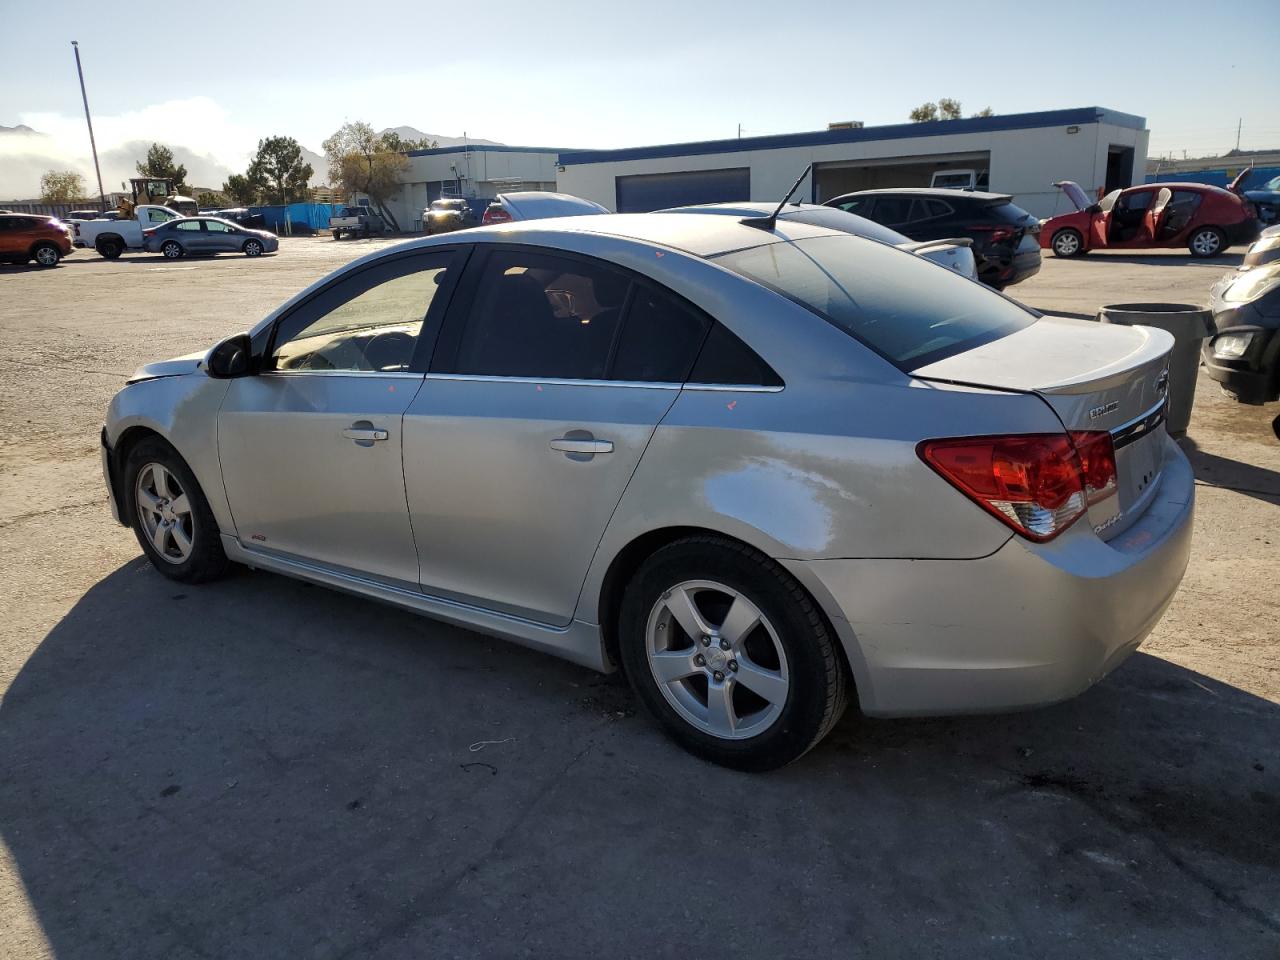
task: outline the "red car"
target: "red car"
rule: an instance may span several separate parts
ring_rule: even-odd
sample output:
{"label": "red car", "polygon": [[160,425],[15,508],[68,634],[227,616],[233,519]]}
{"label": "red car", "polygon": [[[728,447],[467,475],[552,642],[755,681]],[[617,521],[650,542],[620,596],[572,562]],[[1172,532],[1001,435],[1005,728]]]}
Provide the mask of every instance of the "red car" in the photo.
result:
{"label": "red car", "polygon": [[1174,248],[1185,245],[1195,257],[1215,257],[1233,244],[1253,242],[1258,232],[1258,219],[1253,205],[1234,191],[1240,177],[1228,189],[1199,183],[1152,183],[1113,191],[1094,203],[1073,180],[1054,183],[1071,201],[1077,210],[1042,222],[1039,242],[1060,257],[1074,257],[1096,249]]}

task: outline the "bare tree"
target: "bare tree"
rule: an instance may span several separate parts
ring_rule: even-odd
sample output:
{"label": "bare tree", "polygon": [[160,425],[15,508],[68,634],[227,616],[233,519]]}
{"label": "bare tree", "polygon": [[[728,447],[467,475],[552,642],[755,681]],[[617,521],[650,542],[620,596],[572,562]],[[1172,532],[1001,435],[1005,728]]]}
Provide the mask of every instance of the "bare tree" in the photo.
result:
{"label": "bare tree", "polygon": [[329,174],[330,183],[341,186],[348,195],[360,193],[367,195],[385,219],[389,221],[398,232],[401,228],[395,217],[386,206],[386,201],[401,188],[400,176],[410,166],[407,157],[390,148],[386,140],[375,133],[371,125],[362,121],[346,123],[322,144],[330,165]]}

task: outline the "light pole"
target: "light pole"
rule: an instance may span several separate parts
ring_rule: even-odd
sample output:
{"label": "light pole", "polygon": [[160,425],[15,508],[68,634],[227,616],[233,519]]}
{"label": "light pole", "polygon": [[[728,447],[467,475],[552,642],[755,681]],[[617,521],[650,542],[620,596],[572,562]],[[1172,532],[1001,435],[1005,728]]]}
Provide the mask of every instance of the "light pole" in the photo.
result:
{"label": "light pole", "polygon": [[100,206],[102,211],[106,210],[105,192],[103,188],[98,158],[90,113],[78,46],[78,41],[73,40],[71,43],[73,47],[88,129],[99,191],[100,195]]}

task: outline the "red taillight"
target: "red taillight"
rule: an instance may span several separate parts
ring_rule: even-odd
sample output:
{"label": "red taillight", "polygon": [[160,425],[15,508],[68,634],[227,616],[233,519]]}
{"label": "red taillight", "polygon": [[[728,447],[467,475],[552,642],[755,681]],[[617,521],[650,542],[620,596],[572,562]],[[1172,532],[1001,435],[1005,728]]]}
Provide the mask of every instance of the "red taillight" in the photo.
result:
{"label": "red taillight", "polygon": [[509,222],[513,219],[511,214],[506,210],[502,208],[487,208],[482,218],[482,225],[489,225]]}
{"label": "red taillight", "polygon": [[1089,504],[1096,503],[1115,493],[1117,488],[1117,470],[1113,440],[1111,434],[1105,431],[1073,431],[1071,437],[1081,461],[1081,468]]}
{"label": "red taillight", "polygon": [[143,229],[143,237],[149,237],[153,235],[158,228],[152,228],[150,229]]}
{"label": "red taillight", "polygon": [[964,230],[972,232],[985,233],[990,235],[989,238],[991,242],[999,242],[1010,238],[1014,235],[1015,231],[1014,227],[1004,226],[999,226],[987,224],[978,224],[966,227]]}
{"label": "red taillight", "polygon": [[1256,209],[1250,201],[1243,201],[1242,205],[1244,217],[1247,219],[1257,219],[1257,213]]}
{"label": "red taillight", "polygon": [[924,441],[917,448],[921,458],[956,488],[1025,537],[1040,542],[1051,540],[1085,514],[1089,504],[1115,493],[1116,483],[1114,451],[1109,433],[1080,432],[1072,434],[1043,434],[978,437]]}

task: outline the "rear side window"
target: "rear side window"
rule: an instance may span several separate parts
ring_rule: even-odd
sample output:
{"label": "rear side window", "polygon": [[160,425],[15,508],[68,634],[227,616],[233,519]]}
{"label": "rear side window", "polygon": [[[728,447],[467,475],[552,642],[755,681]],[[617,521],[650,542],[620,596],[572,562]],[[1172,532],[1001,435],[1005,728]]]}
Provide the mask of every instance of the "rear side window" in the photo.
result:
{"label": "rear side window", "polygon": [[782,380],[765,361],[732,332],[717,322],[708,336],[689,378],[691,384],[783,386]]}
{"label": "rear side window", "polygon": [[498,251],[491,254],[482,269],[476,293],[451,372],[475,375],[595,380],[604,379],[630,282],[626,276],[603,266],[558,256],[516,251]]}
{"label": "rear side window", "polygon": [[912,197],[881,196],[876,199],[874,219],[879,222],[887,225],[904,224],[916,218],[913,209],[916,204]]}
{"label": "rear side window", "polygon": [[1022,329],[1035,321],[1035,314],[953,271],[940,270],[917,256],[851,236],[837,236],[767,244],[719,256],[714,261],[797,302],[840,328],[902,369],[910,370]]}
{"label": "rear side window", "polygon": [[688,375],[711,323],[709,318],[673,297],[643,284],[637,284],[631,302],[610,374],[612,380],[683,383]]}

